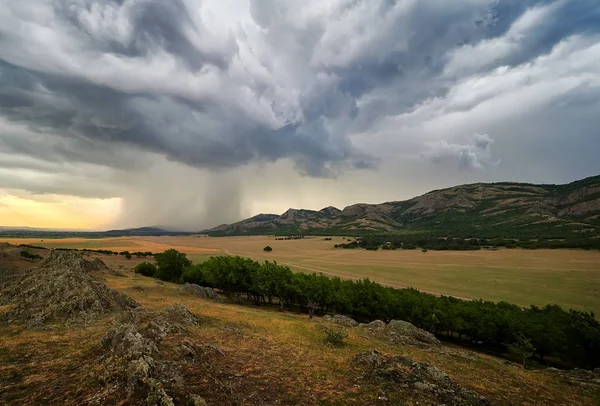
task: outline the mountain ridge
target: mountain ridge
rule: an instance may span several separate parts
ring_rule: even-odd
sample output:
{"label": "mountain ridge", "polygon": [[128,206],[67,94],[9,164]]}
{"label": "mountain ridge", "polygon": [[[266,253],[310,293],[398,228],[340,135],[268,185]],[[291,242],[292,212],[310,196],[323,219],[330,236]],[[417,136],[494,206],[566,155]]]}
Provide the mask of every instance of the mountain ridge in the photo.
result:
{"label": "mountain ridge", "polygon": [[487,234],[494,229],[504,235],[541,233],[558,236],[575,233],[587,233],[594,236],[598,235],[600,228],[600,174],[565,184],[536,184],[516,182],[472,183],[434,190],[407,200],[390,201],[376,204],[358,203],[347,206],[341,210],[332,206],[317,210],[290,208],[282,214],[261,214],[230,224],[224,224],[205,231],[210,234],[236,235],[241,234],[286,234],[295,233],[306,234],[372,232],[388,233],[393,232],[420,232],[451,233],[457,235],[472,235]]}

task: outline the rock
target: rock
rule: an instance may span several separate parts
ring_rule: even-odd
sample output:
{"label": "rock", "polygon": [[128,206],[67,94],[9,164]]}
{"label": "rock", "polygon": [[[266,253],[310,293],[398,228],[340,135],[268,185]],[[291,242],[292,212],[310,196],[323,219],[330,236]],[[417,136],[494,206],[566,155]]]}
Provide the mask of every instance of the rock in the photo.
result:
{"label": "rock", "polygon": [[376,320],[372,322],[367,324],[362,323],[357,326],[357,328],[367,330],[370,332],[379,332],[385,329],[386,325],[383,321],[379,320]]}
{"label": "rock", "polygon": [[103,283],[93,278],[89,272],[108,269],[101,260],[87,261],[79,253],[66,251],[51,251],[47,257],[41,262],[39,267],[34,267],[20,278],[10,282],[0,293],[0,305],[13,305],[7,315],[11,320],[21,320],[29,326],[39,326],[51,321],[63,321],[68,324],[84,322],[88,322],[103,314],[130,309],[138,307],[137,303],[125,294],[109,288]]}
{"label": "rock", "polygon": [[152,405],[159,406],[175,406],[175,405],[171,397],[168,396],[160,382],[152,378],[148,380],[147,385],[149,389],[148,391],[148,395],[146,399],[146,403],[148,406]]}
{"label": "rock", "polygon": [[192,359],[196,357],[199,353],[204,351],[192,342],[188,340],[184,340],[177,348],[177,352],[180,358],[187,358]]}
{"label": "rock", "polygon": [[468,390],[455,382],[441,370],[426,363],[418,362],[406,356],[386,356],[374,350],[357,354],[353,359],[353,364],[364,371],[363,378],[370,379],[376,382],[386,381],[398,387],[406,388],[414,394],[414,399],[420,399],[424,398],[428,400],[427,404],[432,403],[437,404],[442,403],[448,405],[489,405],[488,401],[476,393]]}
{"label": "rock", "polygon": [[372,351],[363,352],[356,355],[353,359],[353,363],[365,367],[373,367],[383,362],[384,356],[377,350],[370,350]]}
{"label": "rock", "polygon": [[600,393],[600,369],[597,368],[593,370],[579,369],[576,368],[572,370],[562,370],[554,368],[547,368],[546,370],[561,377],[565,381],[571,385],[576,385],[593,390],[598,393]]}
{"label": "rock", "polygon": [[385,333],[391,341],[404,344],[436,346],[441,346],[441,342],[432,334],[424,330],[420,329],[408,322],[396,320],[392,320],[385,328]]}
{"label": "rock", "polygon": [[358,322],[351,318],[340,314],[334,316],[326,315],[323,317],[323,321],[330,322],[341,326],[348,327],[354,327],[358,326]]}
{"label": "rock", "polygon": [[207,287],[203,287],[196,284],[187,283],[180,289],[183,291],[192,295],[200,297],[217,301],[222,303],[223,301],[215,291],[211,288]]}
{"label": "rock", "polygon": [[115,355],[125,359],[131,360],[140,358],[144,356],[152,356],[158,351],[154,340],[146,338],[140,333],[134,325],[130,324],[122,324],[108,330],[102,339],[102,347]]}
{"label": "rock", "polygon": [[187,327],[200,325],[200,320],[186,308],[183,304],[178,303],[159,310],[156,314],[157,321],[163,321],[172,325],[172,329],[180,331],[185,331]]}
{"label": "rock", "polygon": [[[101,382],[127,382],[127,404],[174,405],[173,399],[166,393],[163,383],[170,385],[169,389],[179,394],[184,386],[183,379],[179,373],[177,362],[166,358],[161,352],[164,338],[170,334],[186,331],[187,327],[199,324],[199,320],[184,305],[177,304],[155,311],[147,311],[143,309],[133,309],[122,314],[120,318],[122,322],[108,330],[101,341],[101,345],[108,352],[102,359],[105,365],[105,373],[101,375]],[[170,354],[176,354],[180,362],[192,359],[205,351],[188,339],[184,339],[181,343],[175,346]]]}

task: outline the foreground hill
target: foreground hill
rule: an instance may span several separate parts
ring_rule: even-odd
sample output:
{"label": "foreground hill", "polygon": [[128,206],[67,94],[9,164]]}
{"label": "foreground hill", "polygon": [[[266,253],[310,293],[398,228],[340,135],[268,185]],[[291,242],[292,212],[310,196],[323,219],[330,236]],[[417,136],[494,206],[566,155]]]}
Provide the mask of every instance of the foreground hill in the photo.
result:
{"label": "foreground hill", "polygon": [[[339,317],[314,319],[291,312],[281,312],[266,306],[242,306],[231,301],[221,302],[198,297],[176,285],[134,274],[130,269],[113,270],[91,256],[82,257],[69,253],[48,255],[40,250],[46,259],[41,262],[25,262],[34,266],[28,273],[19,268],[0,291],[0,394],[0,404],[123,405],[361,405],[400,404],[494,405],[521,404],[594,405],[598,399],[598,374],[590,371],[562,371],[551,369],[525,370],[518,364],[479,353],[444,345],[422,331],[414,331],[414,340],[404,340],[406,323],[380,322],[343,328],[348,335],[342,347],[325,345],[326,330],[352,321]],[[77,276],[77,284],[71,283],[47,296],[43,280],[35,281],[30,277],[43,274],[51,285],[64,277]],[[20,260],[10,247],[0,247],[0,268],[12,267]],[[126,306],[110,306],[111,297],[127,297]],[[55,305],[50,315],[43,305],[51,302]],[[102,256],[110,267],[114,258]]]}
{"label": "foreground hill", "polygon": [[318,211],[297,209],[290,209],[281,215],[271,214],[261,214],[233,224],[218,226],[206,232],[213,234],[292,234],[325,233],[350,234],[358,232],[426,232],[450,234],[457,236],[506,236],[515,237],[541,234],[559,237],[575,233],[582,235],[598,235],[600,228],[600,175],[563,185],[541,185],[521,183],[478,183],[437,190],[409,200],[372,204],[358,203],[340,210],[334,207],[328,207]]}

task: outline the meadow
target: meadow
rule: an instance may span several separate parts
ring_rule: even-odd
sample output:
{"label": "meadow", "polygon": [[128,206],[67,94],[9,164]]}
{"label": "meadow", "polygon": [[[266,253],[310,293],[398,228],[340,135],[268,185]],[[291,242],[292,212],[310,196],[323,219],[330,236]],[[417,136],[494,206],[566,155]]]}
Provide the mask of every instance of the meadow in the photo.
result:
{"label": "meadow", "polygon": [[[214,255],[239,255],[262,261],[273,260],[298,272],[321,272],[326,275],[353,279],[368,278],[379,283],[395,287],[413,287],[422,291],[470,299],[502,300],[524,306],[554,303],[564,307],[600,313],[600,252],[579,250],[532,250],[510,249],[470,251],[429,251],[425,253],[418,250],[376,251],[336,249],[332,246],[343,241],[342,237],[334,237],[329,242],[320,237],[308,238],[300,240],[277,240],[269,236],[227,237],[184,236],[180,237],[130,237],[95,239],[70,238],[66,239],[5,239],[11,243],[36,245],[52,248],[79,248],[161,252],[169,248],[174,248],[187,254],[190,259],[197,262]],[[267,253],[262,250],[268,244],[274,251]]]}

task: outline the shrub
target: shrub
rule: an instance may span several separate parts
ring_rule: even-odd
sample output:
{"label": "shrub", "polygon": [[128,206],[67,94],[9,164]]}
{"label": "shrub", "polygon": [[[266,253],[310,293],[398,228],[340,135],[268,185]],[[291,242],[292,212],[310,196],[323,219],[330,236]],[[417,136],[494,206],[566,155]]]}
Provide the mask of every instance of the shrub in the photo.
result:
{"label": "shrub", "polygon": [[423,248],[422,251],[423,253],[427,253],[425,252],[429,251],[425,248]]}
{"label": "shrub", "polygon": [[201,264],[194,264],[185,268],[182,274],[182,283],[191,283],[203,286],[206,284],[206,279]]}
{"label": "shrub", "polygon": [[326,334],[325,341],[329,344],[336,347],[340,347],[344,345],[344,339],[348,337],[348,333],[342,330],[331,328],[326,328],[325,332]]}
{"label": "shrub", "polygon": [[273,249],[269,246],[267,246],[263,248],[263,251],[267,252],[271,252],[272,250]]}
{"label": "shrub", "polygon": [[128,252],[125,254],[125,258],[127,259],[131,259],[132,258],[132,254]]}
{"label": "shrub", "polygon": [[134,268],[134,272],[138,274],[140,274],[144,276],[151,277],[155,276],[157,271],[157,267],[154,264],[146,262],[144,262],[139,264]]}
{"label": "shrub", "polygon": [[185,253],[181,253],[174,249],[170,249],[160,254],[156,254],[155,258],[157,265],[156,277],[162,280],[173,282],[177,282],[181,278],[184,268],[191,265],[191,261],[187,257]]}

